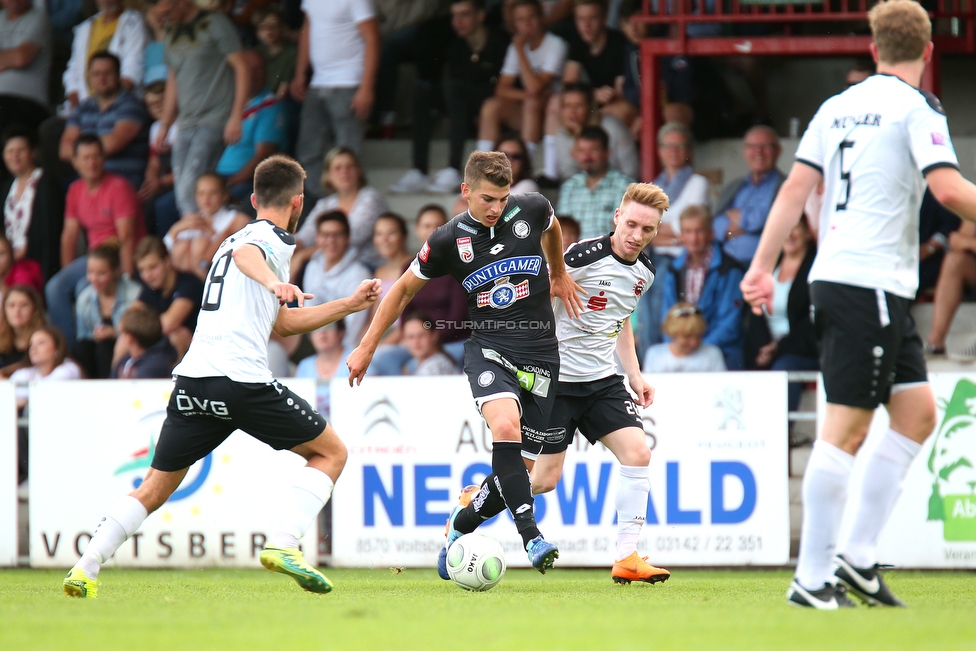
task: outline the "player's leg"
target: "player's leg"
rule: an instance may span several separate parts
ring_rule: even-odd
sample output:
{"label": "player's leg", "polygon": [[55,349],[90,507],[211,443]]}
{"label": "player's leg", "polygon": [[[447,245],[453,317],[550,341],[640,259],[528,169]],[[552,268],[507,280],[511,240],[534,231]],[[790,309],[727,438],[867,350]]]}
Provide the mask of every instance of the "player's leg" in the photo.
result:
{"label": "player's leg", "polygon": [[63,591],[67,596],[85,598],[96,598],[98,577],[102,565],[109,560],[123,543],[136,533],[149,514],[158,509],[176,490],[189,468],[166,473],[151,467],[140,487],[113,503],[99,523],[83,554],[63,581]]}
{"label": "player's leg", "polygon": [[531,486],[534,495],[543,494],[553,491],[561,478],[566,454],[565,448],[559,452],[549,453],[544,451],[535,459],[530,471]]}

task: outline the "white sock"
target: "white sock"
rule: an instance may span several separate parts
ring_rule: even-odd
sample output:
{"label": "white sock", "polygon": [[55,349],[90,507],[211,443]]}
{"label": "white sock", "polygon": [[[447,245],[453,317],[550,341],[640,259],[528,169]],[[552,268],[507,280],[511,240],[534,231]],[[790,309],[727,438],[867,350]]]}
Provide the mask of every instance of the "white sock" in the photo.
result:
{"label": "white sock", "polygon": [[308,530],[331,495],[334,485],[333,480],[323,472],[306,465],[296,475],[294,484],[287,489],[278,530],[269,540],[268,546],[290,549],[298,548],[300,539]]}
{"label": "white sock", "polygon": [[878,539],[901,491],[901,484],[912,462],[922,448],[920,444],[889,428],[875,451],[866,463],[862,488],[857,500],[854,522],[848,539],[841,548],[843,554],[852,565],[861,568],[872,567],[876,562],[875,552]]}
{"label": "white sock", "polygon": [[543,139],[544,165],[544,175],[551,179],[558,179],[559,175],[558,166],[558,149],[556,136],[552,135],[545,135]]}
{"label": "white sock", "polygon": [[618,524],[616,559],[622,560],[637,550],[638,542],[641,528],[645,521],[650,487],[649,474],[649,468],[645,466],[634,467],[621,465],[619,469],[619,480],[615,502]]}
{"label": "white sock", "polygon": [[526,144],[528,156],[529,156],[530,160],[534,160],[537,151],[540,143],[534,142],[527,142]]}
{"label": "white sock", "polygon": [[476,145],[476,150],[481,151],[492,151],[494,147],[494,143],[492,140],[484,139],[478,139]]}
{"label": "white sock", "polygon": [[820,589],[833,578],[833,557],[847,496],[847,485],[855,457],[823,440],[818,440],[814,443],[803,480],[802,490],[803,504],[803,517],[798,561],[795,575],[801,586],[809,590]]}
{"label": "white sock", "polygon": [[135,498],[127,494],[112,505],[97,527],[94,535],[88,544],[84,553],[75,566],[81,568],[89,578],[96,579],[102,564],[112,557],[120,546],[135,533],[148,516],[146,508]]}

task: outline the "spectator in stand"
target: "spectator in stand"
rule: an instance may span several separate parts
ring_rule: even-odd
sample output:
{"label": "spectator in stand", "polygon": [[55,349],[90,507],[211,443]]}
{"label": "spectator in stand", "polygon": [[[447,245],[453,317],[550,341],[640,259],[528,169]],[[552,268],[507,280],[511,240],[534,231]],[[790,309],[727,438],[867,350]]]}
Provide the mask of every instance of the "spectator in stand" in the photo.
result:
{"label": "spectator in stand", "polygon": [[164,100],[165,82],[158,81],[146,86],[144,97],[147,110],[153,122],[149,130],[149,157],[143,183],[138,192],[139,199],[145,207],[147,227],[161,237],[179,220],[179,212],[176,204],[172,166],[172,150],[173,138],[178,130],[175,125],[170,129],[164,143],[156,145],[156,137],[160,128]]}
{"label": "spectator in stand", "polygon": [[743,270],[734,259],[724,253],[719,245],[713,241],[712,217],[704,206],[689,206],[682,214],[680,220],[681,239],[685,250],[676,258],[668,274],[657,280],[665,285],[661,316],[662,320],[676,303],[685,302],[697,306],[708,326],[703,335],[703,342],[721,348],[727,369],[740,371],[743,367],[742,297],[739,284],[743,276]]}
{"label": "spectator in stand", "polygon": [[[147,88],[152,84],[160,82],[165,83],[168,77],[168,68],[165,61],[165,26],[156,11],[149,8],[144,15],[145,24],[147,29],[148,37],[144,52],[142,86]],[[159,120],[158,116],[153,119]]]}
{"label": "spectator in stand", "polygon": [[523,140],[528,146],[530,156],[534,156],[543,132],[545,111],[550,95],[558,90],[567,54],[567,45],[564,40],[545,30],[542,19],[542,10],[538,0],[516,0],[510,4],[516,28],[512,42],[508,48],[494,96],[487,99],[482,105],[477,149],[489,152],[493,144],[498,141],[505,126],[518,130]]}
{"label": "spectator in stand", "polygon": [[737,261],[744,264],[750,263],[754,255],[771,206],[786,176],[776,167],[781,148],[778,136],[772,128],[764,125],[758,125],[748,130],[744,138],[743,154],[750,171],[748,176],[733,181],[725,187],[716,205],[716,214],[714,221],[715,240],[722,245],[723,251]]}
{"label": "spectator in stand", "polygon": [[108,52],[116,56],[119,63],[119,82],[125,90],[138,92],[142,85],[145,69],[145,50],[149,40],[149,34],[141,13],[133,9],[126,9],[122,0],[95,0],[99,12],[74,27],[71,56],[62,77],[65,96],[72,109],[96,92],[91,65],[94,55],[103,52]]}
{"label": "spectator in stand", "polygon": [[[925,345],[926,354],[930,356],[941,356],[946,354],[945,342],[954,317],[966,291],[976,287],[976,224],[964,220],[958,229],[948,235],[948,248],[943,259],[934,293],[932,323]],[[976,359],[976,352],[971,345],[968,349],[951,352],[951,358],[957,361],[969,362]]]}
{"label": "spectator in stand", "polygon": [[295,373],[295,378],[310,378],[324,381],[317,386],[316,396],[317,410],[327,419],[331,417],[329,381],[336,377],[344,377],[349,373],[344,360],[353,350],[342,346],[346,331],[344,318],[310,332],[309,338],[315,354],[300,360]]}
{"label": "spectator in stand", "polygon": [[26,284],[41,292],[43,288],[43,279],[36,264],[29,264],[34,261],[27,261],[27,265],[14,263],[14,251],[9,240],[4,236],[0,235],[0,306],[2,306],[4,291],[10,287],[19,284]]}
{"label": "spectator in stand", "polygon": [[615,103],[609,111],[627,126],[635,139],[639,137],[641,127],[640,104],[640,43],[647,35],[647,24],[634,19],[642,13],[641,0],[624,0],[620,4],[620,13],[619,28],[625,38],[624,49],[624,62],[622,82],[617,89],[621,100]]}
{"label": "spectator in stand", "polygon": [[130,305],[139,298],[142,288],[141,284],[122,275],[119,243],[112,241],[106,241],[94,248],[87,257],[87,279],[89,284],[79,295],[76,307],[77,339],[73,354],[89,378],[96,379],[108,378],[112,369],[113,354],[121,318]]}
{"label": "spectator in stand", "polygon": [[5,291],[3,295],[2,310],[0,310],[0,379],[9,378],[14,371],[27,366],[27,356],[30,340],[34,332],[44,325],[45,319],[43,303],[38,293],[32,288],[26,285],[14,285]]}
{"label": "spectator in stand", "polygon": [[609,166],[609,139],[606,131],[597,126],[589,126],[582,129],[576,140],[573,155],[582,170],[565,181],[561,187],[556,213],[570,215],[580,223],[581,240],[601,236],[611,231],[614,211],[619,204],[627,188],[634,180]]}
{"label": "spectator in stand", "polygon": [[31,0],[3,0],[0,12],[0,125],[21,124],[34,133],[43,120],[51,114],[48,108],[48,79],[51,57],[51,33],[49,24],[43,8],[32,6]]}
{"label": "spectator in stand", "polygon": [[79,236],[83,233],[89,249],[97,247],[110,238],[116,238],[121,244],[121,269],[131,278],[135,270],[133,255],[135,244],[146,232],[136,192],[125,178],[104,171],[104,158],[101,139],[91,134],[83,134],[75,141],[73,164],[81,178],[72,183],[67,192],[64,223],[61,235],[61,270],[50,279],[45,288],[46,303],[49,307],[51,322],[65,334],[70,346],[74,346],[75,334],[74,304],[77,296],[87,284],[86,275],[87,264],[85,256],[77,256]]}
{"label": "spectator in stand", "polygon": [[[361,149],[365,123],[370,114],[374,98],[374,89],[380,54],[380,34],[370,0],[302,0],[305,18],[299,39],[295,76],[290,89],[294,98],[304,102],[301,114],[296,156],[306,170],[311,189],[316,193],[322,190],[314,183],[322,177],[322,154],[337,145],[358,154]],[[310,82],[308,76],[310,67],[314,70]]]}
{"label": "spectator in stand", "polygon": [[225,177],[229,195],[238,203],[241,210],[253,215],[250,197],[253,191],[253,177],[256,166],[271,155],[287,148],[285,122],[282,105],[278,98],[266,89],[264,62],[260,54],[253,50],[247,50],[242,53],[250,71],[250,86],[243,114],[242,135],[240,140],[226,147],[216,167],[217,174]]}
{"label": "spectator in stand", "polygon": [[[758,316],[747,310],[744,358],[746,369],[765,369],[785,371],[819,371],[819,352],[817,338],[811,318],[811,308],[808,275],[816,254],[817,248],[805,218],[801,217],[800,221],[791,231],[784,244],[782,253],[773,274],[774,284],[771,313]],[[797,411],[803,388],[803,383],[789,383],[788,410]]]}
{"label": "spectator in stand", "polygon": [[194,274],[203,281],[206,277],[216,250],[225,239],[245,226],[251,221],[250,217],[230,205],[230,197],[223,178],[218,173],[210,172],[204,174],[197,180],[195,202],[199,208],[197,212],[186,215],[173,226],[164,238],[175,269],[181,272]]}
{"label": "spectator in stand", "polygon": [[267,86],[274,96],[280,100],[285,130],[283,151],[293,153],[297,136],[301,106],[290,94],[290,85],[294,78],[297,58],[297,45],[286,37],[286,25],[284,15],[280,9],[272,4],[256,11],[252,18],[255,28],[258,44],[256,49],[263,58],[267,77]]}
{"label": "spectator in stand", "polygon": [[417,312],[406,317],[402,324],[404,344],[411,357],[411,361],[404,370],[410,375],[421,376],[454,375],[459,373],[458,364],[442,349],[437,333],[429,316],[422,313]]}
{"label": "spectator in stand", "polygon": [[576,139],[585,127],[598,125],[607,132],[609,139],[609,166],[632,178],[639,176],[639,159],[636,143],[625,125],[612,115],[601,115],[596,111],[592,90],[587,84],[574,83],[565,85],[559,97],[559,109],[555,124],[548,125],[553,135],[546,135],[544,153],[545,170],[543,175],[549,183],[564,181],[581,170],[572,154]]}
{"label": "spectator in stand", "polygon": [[316,243],[316,217],[327,212],[338,210],[346,215],[351,229],[350,246],[364,264],[374,268],[380,261],[372,243],[373,227],[379,215],[390,210],[381,192],[367,185],[367,180],[357,156],[350,148],[336,147],[329,151],[325,159],[325,168],[322,174],[322,184],[331,194],[317,202],[296,235],[300,249],[292,263],[295,268],[312,254],[310,249],[302,251],[300,247],[313,247]]}
{"label": "spectator in stand", "polygon": [[170,128],[177,122],[179,131],[174,139],[172,159],[177,205],[182,215],[195,211],[194,191],[197,178],[203,173],[214,169],[225,144],[233,144],[241,138],[243,109],[250,84],[249,72],[235,27],[224,14],[207,12],[198,8],[193,0],[150,0],[157,20],[167,25],[165,59],[168,70],[166,97],[161,125],[154,144],[158,148],[165,142]]}
{"label": "spectator in stand", "polygon": [[380,299],[400,276],[414,257],[406,249],[408,234],[406,222],[399,214],[392,212],[387,212],[380,215],[374,224],[373,237],[373,244],[382,262],[375,270],[374,277],[380,279],[381,283]]}
{"label": "spectator in stand", "polygon": [[55,180],[35,163],[34,154],[35,139],[29,131],[13,125],[5,130],[2,137],[3,161],[11,176],[0,180],[0,197],[4,202],[4,232],[12,248],[12,265],[27,266],[37,265],[37,271],[29,271],[29,276],[38,278],[41,285],[60,269],[59,238],[62,227],[64,207],[63,195]]}
{"label": "spectator in stand", "polygon": [[858,58],[847,73],[845,81],[848,88],[861,82],[876,73],[876,66],[873,60],[869,58]]}
{"label": "spectator in stand", "polygon": [[139,241],[135,251],[135,261],[144,287],[133,306],[143,305],[158,313],[163,335],[167,337],[180,359],[188,348],[196,323],[202,300],[203,284],[195,275],[178,272],[173,266],[168,252],[162,240],[158,237],[148,236]]}
{"label": "spectator in stand", "polygon": [[568,215],[557,215],[561,230],[563,246],[564,252],[573,244],[580,240],[580,224],[576,219]]}
{"label": "spectator in stand", "polygon": [[727,370],[721,349],[713,345],[703,343],[703,336],[707,329],[707,324],[699,307],[686,302],[679,302],[669,310],[662,325],[663,330],[670,340],[666,343],[659,343],[649,348],[643,359],[642,370],[647,373],[695,372],[719,372]]}
{"label": "spectator in stand", "polygon": [[931,297],[937,284],[943,261],[949,248],[948,238],[962,226],[960,218],[937,201],[927,187],[920,207],[919,230],[919,282],[918,297]]}
{"label": "spectator in stand", "polygon": [[116,341],[110,377],[114,379],[162,379],[171,377],[171,372],[177,360],[177,354],[167,338],[163,335],[159,314],[148,308],[134,304],[128,308],[122,316],[119,323],[119,334]]}
{"label": "spectator in stand", "polygon": [[462,177],[461,171],[465,141],[484,102],[494,94],[498,79],[508,46],[508,38],[505,32],[485,26],[484,0],[454,0],[451,4],[451,25],[454,35],[447,47],[447,80],[445,92],[445,103],[447,112],[449,148],[448,166],[429,178],[429,147],[432,126],[430,117],[433,100],[428,89],[415,87],[413,114],[413,168],[390,188],[391,192],[409,193],[426,191],[444,193],[458,193]]}
{"label": "spectator in stand", "polygon": [[148,138],[150,119],[143,102],[120,84],[120,61],[117,56],[101,50],[90,57],[88,76],[92,94],[76,106],[69,117],[60,141],[59,154],[62,161],[70,161],[73,156],[75,143],[82,133],[97,135],[101,139],[105,160],[105,171],[124,176],[136,190],[142,186],[149,153]]}
{"label": "spectator in stand", "polygon": [[[692,151],[692,133],[686,126],[677,122],[668,122],[658,131],[658,155],[664,169],[654,182],[669,196],[670,206],[662,216],[657,235],[652,241],[650,255],[658,278],[666,275],[673,259],[682,253],[679,218],[685,208],[691,205],[707,206],[709,202],[707,179],[695,173],[690,163]],[[663,283],[655,282],[639,301],[637,312],[637,345],[640,353],[660,341],[660,325],[661,303],[663,299]]]}
{"label": "spectator in stand", "polygon": [[[359,261],[356,249],[350,247],[350,226],[345,214],[337,209],[319,215],[315,218],[316,248],[306,264],[302,268],[295,267],[293,282],[314,296],[306,300],[305,305],[317,305],[353,295],[361,281],[371,277],[369,269]],[[369,311],[365,310],[345,317],[346,327],[344,347],[355,348],[364,332]]]}
{"label": "spectator in stand", "polygon": [[539,191],[539,187],[532,177],[532,162],[525,144],[518,136],[511,136],[502,139],[495,145],[495,150],[504,153],[511,164],[513,181],[510,190],[510,194],[519,194]]}

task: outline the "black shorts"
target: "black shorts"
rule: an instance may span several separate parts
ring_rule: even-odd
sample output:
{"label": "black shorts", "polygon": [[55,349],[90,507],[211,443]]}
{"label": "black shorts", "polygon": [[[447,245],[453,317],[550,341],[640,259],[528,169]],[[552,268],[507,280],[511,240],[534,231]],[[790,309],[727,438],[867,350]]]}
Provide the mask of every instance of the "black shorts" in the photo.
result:
{"label": "black shorts", "polygon": [[623,376],[613,375],[599,380],[577,383],[557,382],[555,403],[544,440],[538,443],[523,440],[523,456],[533,459],[540,454],[556,454],[565,451],[572,441],[577,430],[593,445],[605,435],[629,427],[643,428],[643,424],[632,396],[625,386]]}
{"label": "black shorts", "polygon": [[509,350],[504,350],[469,339],[464,346],[464,371],[467,376],[478,409],[491,400],[502,398],[513,398],[518,402],[520,410],[521,430],[523,446],[527,440],[541,441],[549,422],[555,398],[555,381],[559,373],[558,350],[554,344],[550,352],[537,352],[529,356]]}
{"label": "black shorts", "polygon": [[269,383],[239,383],[224,377],[196,378],[177,376],[151,466],[160,471],[174,471],[186,468],[211,452],[233,432],[239,429],[277,450],[289,449],[316,438],[325,430],[327,423],[324,417],[303,399],[275,380]]}
{"label": "black shorts", "polygon": [[820,344],[820,359],[825,391],[828,403],[871,409],[888,402],[893,391],[902,386],[928,382],[922,343],[909,310],[910,300],[881,290],[815,280],[809,289],[814,310],[814,324]]}

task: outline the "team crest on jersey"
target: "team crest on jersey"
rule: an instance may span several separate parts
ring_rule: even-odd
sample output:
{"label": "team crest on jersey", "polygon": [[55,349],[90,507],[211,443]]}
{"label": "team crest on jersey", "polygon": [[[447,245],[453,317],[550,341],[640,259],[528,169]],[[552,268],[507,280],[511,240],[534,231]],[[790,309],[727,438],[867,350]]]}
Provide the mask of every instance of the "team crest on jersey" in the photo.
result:
{"label": "team crest on jersey", "polygon": [[463,237],[456,240],[458,252],[461,260],[465,263],[471,263],[474,259],[474,255],[472,243],[470,237]]}
{"label": "team crest on jersey", "polygon": [[418,258],[424,263],[428,262],[429,255],[430,249],[429,242],[425,241],[419,253],[418,254]]}
{"label": "team crest on jersey", "polygon": [[525,239],[531,233],[531,229],[527,222],[523,220],[518,220],[513,226],[513,232],[517,238],[521,239]]}
{"label": "team crest on jersey", "polygon": [[644,279],[638,279],[633,289],[635,296],[640,297],[644,292],[646,288]]}
{"label": "team crest on jersey", "polygon": [[503,277],[496,280],[494,285],[491,289],[478,293],[477,298],[477,305],[479,308],[489,306],[495,309],[504,309],[510,306],[519,300],[529,296],[529,284],[527,279],[515,286],[510,282],[509,277]]}

